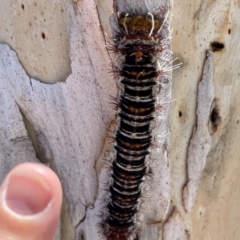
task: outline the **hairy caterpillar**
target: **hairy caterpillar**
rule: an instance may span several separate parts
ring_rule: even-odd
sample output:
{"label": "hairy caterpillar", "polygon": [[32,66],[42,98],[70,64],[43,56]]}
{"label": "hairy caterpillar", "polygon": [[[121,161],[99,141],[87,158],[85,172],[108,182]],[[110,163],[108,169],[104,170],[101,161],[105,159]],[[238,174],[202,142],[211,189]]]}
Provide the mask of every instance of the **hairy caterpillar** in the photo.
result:
{"label": "hairy caterpillar", "polygon": [[115,147],[115,156],[112,162],[111,181],[109,188],[109,198],[106,204],[107,213],[104,214],[100,226],[102,235],[108,240],[121,240],[136,239],[138,228],[136,227],[137,219],[137,213],[142,193],[142,185],[148,170],[149,156],[154,138],[151,131],[156,127],[155,120],[161,111],[163,99],[169,95],[169,83],[171,76],[171,57],[169,31],[167,16],[159,16],[148,12],[141,14],[137,12],[123,12],[118,14],[116,21],[117,28],[114,31],[114,51],[118,54],[119,64],[116,70],[119,76],[118,82],[120,89],[118,100],[117,127],[116,131],[114,149]]}

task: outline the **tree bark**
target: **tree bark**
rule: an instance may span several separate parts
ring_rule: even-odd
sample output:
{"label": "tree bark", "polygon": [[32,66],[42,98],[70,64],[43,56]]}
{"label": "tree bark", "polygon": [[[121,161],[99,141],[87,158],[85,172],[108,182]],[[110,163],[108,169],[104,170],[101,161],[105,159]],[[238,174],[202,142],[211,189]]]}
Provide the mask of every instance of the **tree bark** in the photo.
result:
{"label": "tree bark", "polygon": [[[112,2],[97,1],[97,5],[92,1],[80,1],[76,3],[49,1],[10,4],[2,1],[0,11],[0,39],[0,84],[0,181],[16,165],[24,161],[41,162],[52,168],[59,176],[63,185],[65,201],[63,206],[61,222],[55,239],[69,240],[74,239],[98,239],[96,227],[97,220],[95,216],[99,209],[100,188],[105,180],[104,170],[106,163],[102,158],[111,155],[112,148],[106,137],[106,128],[116,117],[109,103],[109,95],[117,97],[116,81],[111,73],[112,61],[106,49],[103,31],[107,33],[107,42],[111,42],[111,33],[108,20],[112,9]],[[239,80],[240,44],[239,40],[240,24],[238,19],[240,3],[236,1],[185,1],[175,0],[171,12],[172,44],[173,55],[176,63],[182,63],[181,67],[173,71],[172,96],[170,124],[171,128],[169,157],[166,162],[166,171],[160,170],[155,180],[163,174],[162,179],[169,179],[171,187],[166,189],[161,181],[158,187],[165,195],[158,197],[159,202],[147,201],[145,209],[150,218],[140,236],[142,240],[151,239],[177,240],[194,239],[225,239],[238,240],[240,211],[238,207],[240,196],[239,182],[240,158],[238,152],[238,140],[240,135]],[[146,193],[146,200],[156,199],[154,191]],[[152,210],[155,206],[157,214],[154,219]],[[155,1],[148,1],[151,7]],[[167,208],[165,198],[169,203]]]}

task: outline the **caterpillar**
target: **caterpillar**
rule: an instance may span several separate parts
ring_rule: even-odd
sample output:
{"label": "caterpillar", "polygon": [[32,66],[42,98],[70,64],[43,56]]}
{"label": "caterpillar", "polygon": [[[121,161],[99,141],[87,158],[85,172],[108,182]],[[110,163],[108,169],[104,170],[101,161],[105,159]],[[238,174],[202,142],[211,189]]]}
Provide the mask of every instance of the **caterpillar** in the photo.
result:
{"label": "caterpillar", "polygon": [[153,130],[156,126],[156,119],[163,106],[161,97],[166,97],[166,90],[169,89],[169,83],[171,75],[171,57],[168,22],[166,20],[167,16],[160,17],[151,13],[139,14],[136,12],[129,13],[123,12],[118,14],[116,21],[117,28],[115,28],[113,33],[114,45],[114,50],[117,54],[119,63],[116,69],[118,76],[119,94],[118,98],[117,127],[115,137],[114,149],[115,153],[111,168],[111,179],[109,187],[109,198],[106,204],[106,211],[100,224],[101,234],[108,240],[122,240],[137,239],[137,212],[140,204],[142,193],[142,186],[149,169],[151,146],[154,141]]}

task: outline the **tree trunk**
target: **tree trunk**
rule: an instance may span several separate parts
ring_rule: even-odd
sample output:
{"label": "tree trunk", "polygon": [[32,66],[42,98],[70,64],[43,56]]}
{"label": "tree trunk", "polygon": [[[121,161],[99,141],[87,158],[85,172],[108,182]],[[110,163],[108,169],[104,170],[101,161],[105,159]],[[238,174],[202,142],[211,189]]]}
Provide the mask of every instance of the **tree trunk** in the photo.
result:
{"label": "tree trunk", "polygon": [[[115,98],[117,94],[117,85],[111,70],[114,57],[110,58],[105,46],[105,37],[108,44],[112,41],[109,20],[112,9],[112,1],[98,1],[96,6],[92,0],[76,2],[48,1],[22,3],[16,2],[12,3],[2,0],[0,11],[0,104],[0,181],[16,165],[22,162],[42,162],[52,168],[60,177],[64,191],[64,201],[61,220],[55,240],[98,239],[96,225],[98,221],[96,214],[100,211],[103,182],[106,181],[106,156],[111,156],[112,146],[107,137],[106,128],[115,118],[115,112],[111,109],[109,95]],[[181,67],[173,71],[172,94],[170,124],[171,133],[164,136],[166,141],[170,138],[169,156],[164,158],[161,152],[156,158],[153,179],[146,194],[141,214],[144,224],[138,240],[230,239],[237,240],[240,233],[238,222],[240,215],[238,201],[240,197],[239,182],[240,160],[238,149],[240,110],[238,106],[240,49],[239,34],[240,30],[238,1],[177,1],[172,4],[171,19],[173,59],[178,58],[173,64],[182,63]],[[166,2],[165,1],[146,1],[151,11],[155,4]],[[126,1],[119,0],[117,4],[127,8]]]}

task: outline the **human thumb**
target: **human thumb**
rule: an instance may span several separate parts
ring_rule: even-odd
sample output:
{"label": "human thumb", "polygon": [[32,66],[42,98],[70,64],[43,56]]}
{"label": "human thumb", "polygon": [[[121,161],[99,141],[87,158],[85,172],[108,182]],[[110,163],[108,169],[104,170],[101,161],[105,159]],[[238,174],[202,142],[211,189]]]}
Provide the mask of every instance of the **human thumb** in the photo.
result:
{"label": "human thumb", "polygon": [[24,163],[17,166],[12,170],[8,174],[0,187],[0,240],[52,240],[59,220],[62,201],[62,188],[59,179],[53,171],[44,165],[33,163]]}

